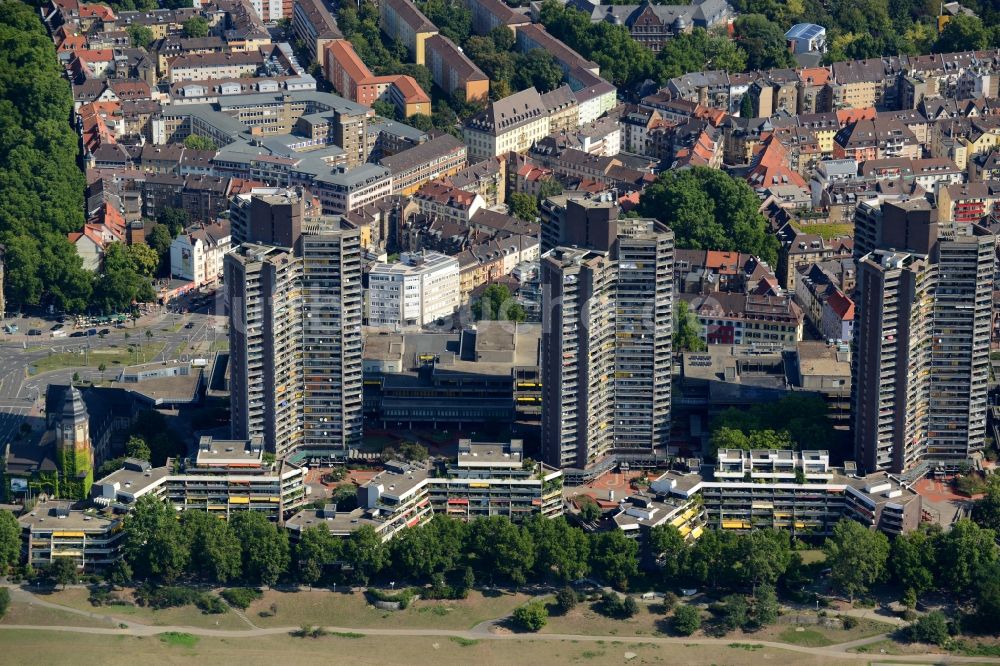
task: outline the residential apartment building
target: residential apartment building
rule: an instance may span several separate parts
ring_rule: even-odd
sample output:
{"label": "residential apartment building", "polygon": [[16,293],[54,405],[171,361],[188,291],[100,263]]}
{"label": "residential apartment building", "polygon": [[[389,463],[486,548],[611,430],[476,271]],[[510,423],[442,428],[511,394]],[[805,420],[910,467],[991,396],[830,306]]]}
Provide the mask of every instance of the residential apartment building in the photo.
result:
{"label": "residential apartment building", "polygon": [[858,320],[854,335],[853,399],[855,456],[865,470],[917,474],[934,465],[954,469],[983,447],[985,439],[992,285],[995,260],[995,237],[976,225],[938,222],[935,210],[918,201],[907,216],[882,214],[875,236],[875,249],[858,249]]}
{"label": "residential apartment building", "polygon": [[701,326],[703,337],[708,344],[795,343],[802,340],[804,316],[800,307],[787,295],[730,294],[718,292],[710,294],[682,295]]}
{"label": "residential apartment building", "polygon": [[412,77],[403,75],[374,76],[357,55],[349,41],[341,39],[330,42],[325,48],[325,74],[338,93],[351,100],[369,107],[376,101],[388,101],[395,105],[404,118],[417,113],[430,114],[430,97],[420,87]]}
{"label": "residential apartment building", "polygon": [[425,40],[425,62],[436,85],[453,96],[460,90],[468,101],[487,101],[489,92],[489,78],[449,38],[436,34]]}
{"label": "residential apartment building", "polygon": [[379,3],[380,22],[379,26],[383,33],[388,36],[390,41],[399,41],[406,47],[413,62],[419,65],[426,65],[425,52],[425,42],[432,36],[437,34],[437,28],[416,6],[411,0],[384,0]]}
{"label": "residential apartment building", "polygon": [[408,196],[413,194],[426,183],[432,180],[450,177],[465,167],[467,162],[467,150],[464,143],[450,134],[443,134],[428,141],[396,154],[381,159],[378,163],[390,172],[392,180],[392,193]]}
{"label": "residential apartment building", "polygon": [[292,16],[292,28],[297,39],[303,43],[313,62],[318,63],[322,68],[325,64],[323,59],[326,45],[335,40],[343,39],[343,35],[339,29],[335,19],[323,0],[294,0]]}
{"label": "residential apartment building", "polygon": [[238,194],[232,199],[230,207],[230,222],[232,246],[236,247],[248,241],[292,248],[301,232],[305,210],[305,199],[302,190],[279,188],[254,188],[250,192]]}
{"label": "residential apartment building", "polygon": [[412,253],[401,253],[399,262],[389,264],[380,262],[371,267],[368,276],[368,289],[366,294],[367,312],[367,324],[374,326],[383,326],[398,330],[405,327],[421,327],[454,314],[460,304],[459,291],[459,263],[457,259],[437,252],[428,251]]}
{"label": "residential apartment building", "polygon": [[307,502],[308,490],[305,483],[306,468],[283,461],[274,463],[264,459],[263,439],[239,440],[220,440],[205,435],[199,440],[196,452],[191,456],[176,461],[168,460],[165,466],[153,468],[145,461],[126,459],[122,468],[95,482],[92,492],[93,504],[120,512],[130,511],[141,496],[150,495],[168,502],[178,511],[201,510],[228,520],[234,513],[247,510],[261,513],[277,523],[298,510]]}
{"label": "residential apartment building", "polygon": [[541,96],[533,86],[507,97],[490,103],[486,109],[469,119],[464,126],[464,136],[471,159],[493,158],[510,152],[524,153],[536,142],[549,134],[549,116]]}
{"label": "residential apartment building", "polygon": [[701,470],[688,473],[669,471],[652,482],[651,491],[663,496],[696,500],[705,528],[741,531],[756,529],[786,529],[795,534],[828,535],[840,519],[849,518],[893,536],[919,528],[922,515],[922,497],[883,472],[863,476],[859,474],[853,462],[848,461],[843,468],[832,467],[827,451],[753,450],[722,450],[718,451],[718,461],[709,473]]}
{"label": "residential apartment building", "polygon": [[67,559],[75,564],[78,569],[89,572],[109,565],[121,558],[121,551],[123,543],[122,518],[94,511],[83,511],[72,508],[74,502],[66,501],[48,500],[35,505],[33,509],[18,518],[27,564],[37,570],[47,568],[60,559]]}
{"label": "residential apartment building", "polygon": [[422,186],[414,193],[413,198],[422,213],[454,222],[466,226],[470,225],[473,217],[485,205],[482,197],[477,193],[464,190],[446,184],[442,181],[432,181]]}
{"label": "residential apartment building", "polygon": [[938,214],[942,222],[953,221],[959,223],[980,223],[984,218],[995,215],[1000,209],[1000,181],[988,181],[959,184],[954,184],[940,187],[937,192],[938,202]]}
{"label": "residential apartment building", "polygon": [[225,280],[230,313],[230,346],[232,433],[238,439],[262,437],[266,450],[282,456],[297,449],[307,457],[341,457],[358,444],[361,432],[361,332],[362,298],[360,231],[345,221],[325,218],[305,219],[301,232],[290,248],[258,243],[253,237],[225,258]]}
{"label": "residential apartment building", "polygon": [[327,173],[321,173],[312,180],[310,189],[319,199],[324,214],[342,215],[374,202],[392,194],[392,179],[388,169],[379,165],[367,163],[352,167],[340,166]]}
{"label": "residential apartment building", "polygon": [[221,220],[217,223],[188,229],[172,241],[170,248],[170,260],[171,276],[192,281],[199,286],[216,282],[223,274],[223,257],[233,247],[229,221]]}
{"label": "residential apartment building", "polygon": [[553,467],[574,469],[575,476],[599,475],[621,460],[652,462],[664,455],[670,432],[670,379],[673,285],[673,232],[654,220],[637,218],[625,220],[598,219],[573,233],[590,239],[590,243],[556,247],[541,257],[542,311],[542,457]]}

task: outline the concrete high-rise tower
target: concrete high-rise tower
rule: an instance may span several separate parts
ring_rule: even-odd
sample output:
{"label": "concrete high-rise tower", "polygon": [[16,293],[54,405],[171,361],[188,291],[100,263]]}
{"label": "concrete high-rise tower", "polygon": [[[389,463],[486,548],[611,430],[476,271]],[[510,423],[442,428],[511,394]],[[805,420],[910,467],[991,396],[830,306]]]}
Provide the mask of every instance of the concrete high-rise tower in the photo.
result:
{"label": "concrete high-rise tower", "polygon": [[673,233],[658,221],[646,219],[609,220],[603,216],[598,219],[599,234],[576,229],[577,237],[596,239],[592,247],[559,246],[544,255],[540,264],[543,289],[542,372],[542,445],[545,462],[556,467],[576,469],[582,477],[601,473],[619,461],[652,459],[665,454],[670,426],[673,257]]}

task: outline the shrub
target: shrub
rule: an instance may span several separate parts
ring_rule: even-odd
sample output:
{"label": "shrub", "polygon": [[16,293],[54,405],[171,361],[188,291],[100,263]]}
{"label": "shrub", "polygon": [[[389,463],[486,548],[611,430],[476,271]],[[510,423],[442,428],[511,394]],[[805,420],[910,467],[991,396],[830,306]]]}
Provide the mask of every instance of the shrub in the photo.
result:
{"label": "shrub", "polygon": [[533,601],[514,610],[512,617],[514,624],[519,628],[525,631],[536,632],[542,628],[547,623],[547,612],[545,607],[541,602]]}
{"label": "shrub", "polygon": [[622,604],[622,616],[626,618],[630,618],[636,615],[639,611],[638,604],[632,596],[626,596]]}
{"label": "shrub", "polygon": [[841,619],[844,630],[849,630],[855,628],[859,622],[857,618],[849,615],[844,615]]}
{"label": "shrub", "polygon": [[911,640],[918,642],[933,644],[940,646],[945,645],[949,639],[948,623],[944,614],[940,611],[933,611],[918,618],[909,628]]}
{"label": "shrub", "polygon": [[200,595],[196,590],[183,587],[167,586],[165,587],[141,587],[136,592],[136,598],[140,605],[148,606],[156,610],[193,604],[198,600]]}
{"label": "shrub", "polygon": [[263,596],[262,592],[254,588],[242,587],[236,587],[224,590],[220,595],[232,606],[241,609],[246,609],[254,601],[261,599]]}
{"label": "shrub", "polygon": [[663,611],[665,614],[673,610],[676,605],[678,601],[677,595],[672,592],[665,592],[662,603]]}
{"label": "shrub", "polygon": [[10,593],[8,588],[4,587],[0,587],[0,619],[4,616],[9,607],[10,601]]}
{"label": "shrub", "polygon": [[370,589],[366,592],[376,601],[399,603],[401,609],[406,609],[413,600],[417,593],[413,589],[407,588],[394,593],[375,589]]}
{"label": "shrub", "polygon": [[685,636],[689,636],[699,629],[701,625],[701,612],[695,607],[687,605],[681,605],[674,610],[671,624],[673,629],[678,633]]}
{"label": "shrub", "polygon": [[228,608],[222,600],[218,596],[211,594],[201,594],[194,604],[206,614],[223,614],[227,612]]}
{"label": "shrub", "polygon": [[566,614],[575,607],[578,601],[576,593],[569,585],[559,590],[556,595],[556,604],[559,610],[562,614]]}

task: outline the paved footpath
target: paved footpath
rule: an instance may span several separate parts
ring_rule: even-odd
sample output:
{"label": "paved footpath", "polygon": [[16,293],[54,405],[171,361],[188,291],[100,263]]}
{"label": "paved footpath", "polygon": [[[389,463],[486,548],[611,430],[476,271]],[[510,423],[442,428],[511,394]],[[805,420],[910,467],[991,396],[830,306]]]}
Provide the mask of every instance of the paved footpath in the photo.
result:
{"label": "paved footpath", "polygon": [[[287,634],[297,631],[300,627],[256,627],[243,630],[226,630],[181,626],[153,626],[105,614],[76,609],[46,601],[23,589],[11,586],[12,598],[18,600],[118,625],[118,627],[89,627],[34,625],[0,625],[0,630],[35,630],[104,635],[154,636],[165,632],[180,632],[199,636],[229,638],[262,637]],[[733,643],[734,639],[605,635],[489,633],[482,623],[472,630],[366,628],[323,626],[325,630],[334,633],[357,633],[370,636],[423,637],[443,637],[473,640],[509,640],[603,642],[618,641],[657,645],[710,645],[726,647]],[[852,653],[847,650],[886,639],[887,633],[826,647],[810,647],[746,638],[739,642],[821,657],[870,663],[873,659],[881,663],[891,662],[944,664],[949,663],[1000,663],[1000,658],[973,657],[939,654],[884,655],[878,654]]]}

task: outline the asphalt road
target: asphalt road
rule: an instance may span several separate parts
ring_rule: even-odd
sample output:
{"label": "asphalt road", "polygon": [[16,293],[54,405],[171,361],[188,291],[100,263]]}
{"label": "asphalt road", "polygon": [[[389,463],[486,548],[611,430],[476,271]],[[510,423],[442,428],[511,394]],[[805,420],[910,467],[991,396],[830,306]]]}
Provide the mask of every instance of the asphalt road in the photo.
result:
{"label": "asphalt road", "polygon": [[[127,344],[155,345],[163,348],[163,361],[177,358],[178,346],[224,338],[225,317],[210,314],[204,311],[184,314],[164,313],[146,316],[123,329],[113,328],[103,339],[99,336],[50,338],[49,334],[53,321],[23,318],[4,320],[16,323],[20,330],[19,334],[9,335],[0,332],[0,448],[28,416],[37,412],[48,385],[52,383],[69,383],[76,371],[84,378],[100,378],[101,373],[92,367],[66,368],[33,375],[28,372],[30,366],[53,353],[79,352],[82,364],[84,349],[125,348]],[[40,328],[43,332],[43,336],[28,336],[23,333],[31,328]],[[146,338],[147,329],[153,332],[152,338]],[[67,330],[72,331],[72,325],[67,323]],[[194,325],[190,328],[184,327],[189,323]]]}

